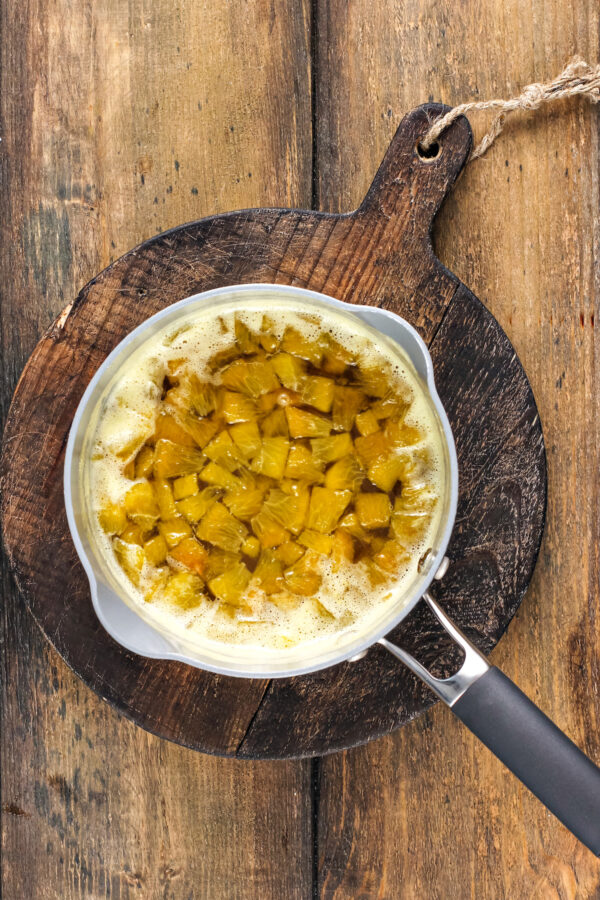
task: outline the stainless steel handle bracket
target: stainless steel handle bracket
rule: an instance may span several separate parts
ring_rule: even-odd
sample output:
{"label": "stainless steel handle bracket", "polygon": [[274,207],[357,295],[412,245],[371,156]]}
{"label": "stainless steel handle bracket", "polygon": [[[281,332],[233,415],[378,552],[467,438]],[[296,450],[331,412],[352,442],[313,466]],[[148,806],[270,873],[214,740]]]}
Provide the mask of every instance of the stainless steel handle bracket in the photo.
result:
{"label": "stainless steel handle bracket", "polygon": [[391,643],[385,638],[381,638],[378,643],[383,646],[412,670],[417,676],[421,678],[434,693],[450,707],[456,703],[469,687],[485,674],[490,667],[485,657],[471,643],[446,615],[429,593],[424,593],[423,598],[441,624],[456,643],[463,650],[465,657],[461,668],[447,679],[439,679],[435,677],[409,653],[397,646]]}

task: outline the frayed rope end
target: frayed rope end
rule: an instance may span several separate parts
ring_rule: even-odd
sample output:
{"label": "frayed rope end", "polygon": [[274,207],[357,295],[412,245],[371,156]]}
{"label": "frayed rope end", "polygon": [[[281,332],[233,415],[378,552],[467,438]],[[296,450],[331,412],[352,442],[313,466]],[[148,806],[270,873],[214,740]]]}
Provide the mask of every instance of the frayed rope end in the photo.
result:
{"label": "frayed rope end", "polygon": [[586,96],[592,103],[600,102],[600,65],[592,66],[577,56],[568,65],[553,81],[545,84],[535,83],[528,85],[517,97],[506,100],[498,99],[465,103],[455,107],[435,122],[419,144],[425,150],[429,149],[446,129],[460,116],[474,110],[499,109],[499,113],[493,120],[487,133],[471,153],[468,161],[483,156],[502,131],[507,117],[510,113],[520,110],[535,110],[545,103],[564,98],[579,95]]}

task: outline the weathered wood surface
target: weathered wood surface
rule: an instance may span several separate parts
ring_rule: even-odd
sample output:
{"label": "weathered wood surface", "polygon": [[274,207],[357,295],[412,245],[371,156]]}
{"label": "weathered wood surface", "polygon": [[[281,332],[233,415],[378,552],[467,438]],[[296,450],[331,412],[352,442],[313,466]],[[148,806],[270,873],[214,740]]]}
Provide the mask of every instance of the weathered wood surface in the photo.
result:
{"label": "weathered wood surface", "polygon": [[[3,750],[5,896],[75,897],[110,896],[306,897],[313,879],[317,896],[448,897],[505,897],[526,896],[595,897],[599,885],[598,865],[441,709],[382,741],[314,764],[312,811],[307,765],[213,760],[158,741],[119,718],[78,682],[38,635],[6,579]],[[308,6],[158,5],[151,11],[132,1],[129,8],[115,4],[15,8],[3,12],[3,176],[3,246],[3,403],[43,328],[89,277],[138,239],[201,214],[261,203],[311,205],[310,17]],[[597,759],[598,699],[591,684],[597,645],[593,618],[597,603],[597,406],[594,399],[594,314],[599,300],[591,263],[598,240],[597,135],[590,112],[564,110],[505,137],[488,161],[469,168],[441,217],[436,243],[443,261],[484,298],[509,333],[534,383],[550,450],[550,525],[534,588],[495,658]],[[491,0],[459,12],[413,6],[313,4],[313,60],[316,77],[314,202],[324,209],[350,209],[358,202],[403,112],[431,96],[451,103],[479,94],[494,95],[553,73],[575,49],[594,60],[598,44],[597,9],[590,3],[520,7],[514,42],[503,5]],[[545,23],[544,40],[528,40],[540,21]]]}

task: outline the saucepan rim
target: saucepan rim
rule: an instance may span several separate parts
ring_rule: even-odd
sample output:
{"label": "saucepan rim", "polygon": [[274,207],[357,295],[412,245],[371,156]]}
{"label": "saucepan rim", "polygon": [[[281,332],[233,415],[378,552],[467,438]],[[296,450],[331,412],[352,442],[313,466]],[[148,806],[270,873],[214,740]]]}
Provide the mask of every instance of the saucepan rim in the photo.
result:
{"label": "saucepan rim", "polygon": [[[66,449],[64,468],[64,498],[70,532],[78,555],[88,578],[94,610],[103,627],[121,645],[135,653],[150,658],[171,659],[220,674],[248,678],[290,677],[323,669],[358,656],[395,628],[415,607],[431,583],[443,559],[454,525],[458,494],[458,466],[453,436],[446,413],[436,390],[432,360],[427,347],[415,328],[397,314],[378,307],[347,303],[321,293],[294,286],[257,283],[227,286],[192,295],[166,307],[137,326],[114,348],[93,376],[82,397],[73,420]],[[373,627],[360,633],[338,653],[334,648],[320,655],[314,654],[289,666],[279,663],[274,666],[257,659],[253,664],[237,665],[235,655],[219,647],[224,657],[222,663],[202,656],[196,643],[193,649],[174,635],[157,628],[149,618],[144,618],[134,599],[128,603],[100,557],[85,536],[82,520],[80,453],[91,415],[108,382],[113,378],[126,354],[134,350],[170,320],[175,321],[181,312],[189,313],[189,307],[231,303],[239,296],[241,310],[252,294],[294,298],[310,307],[335,307],[339,313],[359,319],[363,328],[378,333],[378,338],[397,346],[399,342],[384,329],[404,335],[414,354],[403,348],[415,364],[414,353],[419,355],[418,369],[436,412],[444,440],[449,481],[446,487],[446,508],[440,524],[435,548],[428,557],[426,570],[408,595],[400,594],[397,603],[390,603],[387,615]]]}

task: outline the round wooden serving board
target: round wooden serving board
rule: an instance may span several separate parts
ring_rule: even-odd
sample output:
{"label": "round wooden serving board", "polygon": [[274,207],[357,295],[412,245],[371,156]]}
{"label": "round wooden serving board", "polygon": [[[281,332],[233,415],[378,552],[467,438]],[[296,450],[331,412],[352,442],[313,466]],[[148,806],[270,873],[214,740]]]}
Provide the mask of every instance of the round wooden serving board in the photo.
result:
{"label": "round wooden serving board", "polygon": [[[362,206],[348,215],[281,209],[255,209],[207,218],[156,236],[122,257],[86,286],[40,341],[25,369],[13,399],[4,436],[1,475],[4,539],[15,577],[29,607],[46,636],[81,679],[133,721],[160,736],[206,752],[250,758],[293,757],[319,755],[355,745],[388,733],[430,707],[434,696],[407,670],[378,645],[362,660],[302,677],[271,681],[224,678],[174,662],[145,659],[127,652],[107,635],[94,615],[86,579],[69,535],[63,501],[63,460],[70,424],[84,389],[109,352],[138,324],[171,303],[203,290],[245,282],[291,284],[323,292],[345,301],[382,306],[402,315],[418,329],[432,350],[438,389],[453,428],[460,465],[460,498],[456,525],[448,553],[453,564],[435,593],[452,617],[485,653],[494,646],[514,614],[532,575],[543,528],[546,490],[545,454],[541,427],[530,385],[507,337],[491,314],[433,255],[430,236],[433,217],[465,164],[472,142],[468,122],[462,117],[442,136],[439,155],[429,161],[420,157],[416,145],[441,107],[426,104],[404,117]],[[439,630],[420,605],[394,633],[394,638],[429,665],[444,649]]]}

